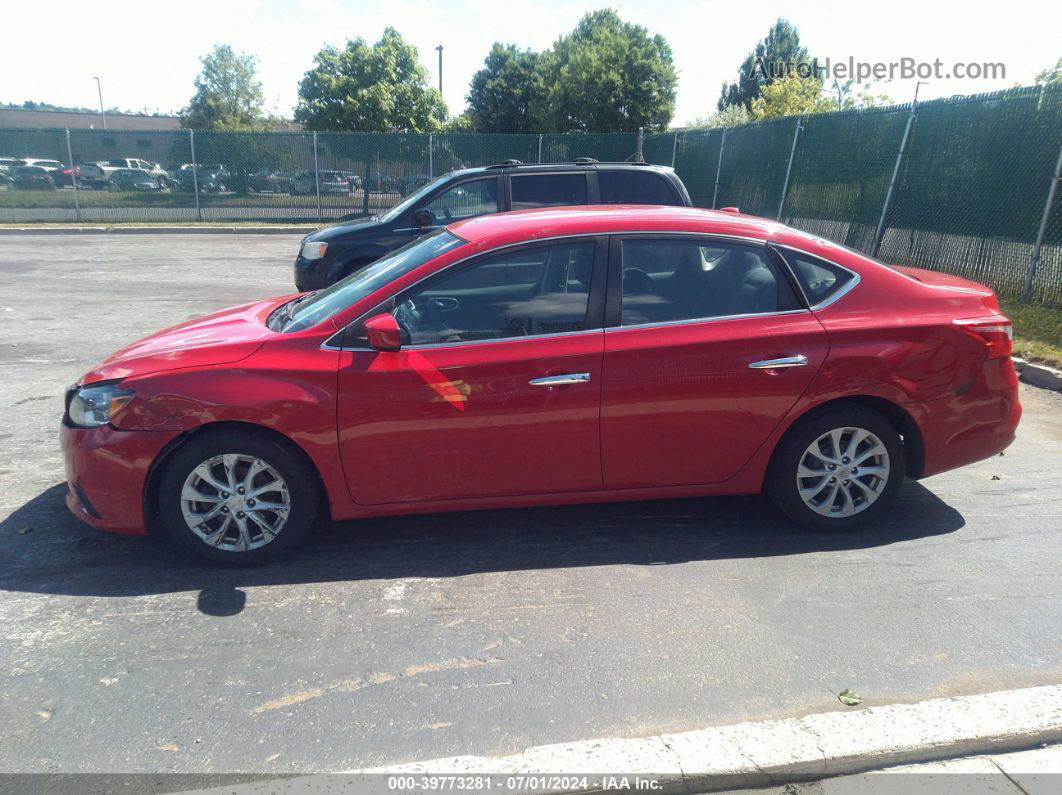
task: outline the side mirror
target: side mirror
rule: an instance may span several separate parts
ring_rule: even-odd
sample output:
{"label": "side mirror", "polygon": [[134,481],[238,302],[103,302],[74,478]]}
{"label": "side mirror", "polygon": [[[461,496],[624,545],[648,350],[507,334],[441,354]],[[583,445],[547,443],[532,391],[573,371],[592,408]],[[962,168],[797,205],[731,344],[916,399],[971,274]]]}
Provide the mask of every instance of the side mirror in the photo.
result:
{"label": "side mirror", "polygon": [[395,318],[390,313],[382,313],[367,319],[364,323],[364,329],[370,346],[379,351],[398,351],[401,347],[401,330]]}
{"label": "side mirror", "polygon": [[417,227],[429,227],[435,225],[435,219],[434,214],[430,210],[422,208],[413,212],[413,224]]}

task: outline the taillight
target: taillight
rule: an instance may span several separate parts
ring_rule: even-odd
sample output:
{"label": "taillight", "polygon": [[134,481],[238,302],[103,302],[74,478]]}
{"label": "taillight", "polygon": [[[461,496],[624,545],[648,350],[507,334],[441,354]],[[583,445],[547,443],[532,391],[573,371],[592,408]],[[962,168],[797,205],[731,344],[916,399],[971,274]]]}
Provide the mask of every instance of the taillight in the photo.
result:
{"label": "taillight", "polygon": [[981,342],[986,346],[988,359],[1004,358],[1010,355],[1012,351],[1012,324],[1009,319],[1001,315],[987,317],[954,319],[954,323],[959,326],[967,333]]}

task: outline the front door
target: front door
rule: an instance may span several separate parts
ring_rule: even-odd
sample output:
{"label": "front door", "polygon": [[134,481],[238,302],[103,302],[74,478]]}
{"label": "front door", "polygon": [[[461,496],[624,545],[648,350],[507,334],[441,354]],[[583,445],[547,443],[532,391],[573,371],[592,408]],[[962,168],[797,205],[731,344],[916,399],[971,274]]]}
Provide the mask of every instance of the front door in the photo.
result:
{"label": "front door", "polygon": [[513,248],[460,263],[397,297],[394,313],[407,343],[397,353],[355,348],[344,352],[339,373],[339,439],[346,477],[354,501],[365,505],[590,490],[602,488],[599,424],[604,334],[601,328],[606,247],[604,240],[586,238]]}
{"label": "front door", "polygon": [[644,236],[613,240],[610,279],[622,286],[610,297],[612,325],[605,334],[605,369],[602,402],[602,452],[605,488],[619,488],[706,484],[726,481],[741,469],[807,387],[829,351],[825,331],[813,314],[801,305],[784,271],[763,246],[692,237]]}

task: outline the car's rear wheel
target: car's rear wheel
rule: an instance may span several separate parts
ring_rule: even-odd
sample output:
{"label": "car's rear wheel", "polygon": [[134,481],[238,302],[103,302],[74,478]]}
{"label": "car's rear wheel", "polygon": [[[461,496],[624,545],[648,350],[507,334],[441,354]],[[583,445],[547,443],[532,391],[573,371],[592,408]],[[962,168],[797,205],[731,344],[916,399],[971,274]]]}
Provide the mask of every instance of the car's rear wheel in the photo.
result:
{"label": "car's rear wheel", "polygon": [[319,499],[316,481],[307,464],[283,442],[264,434],[222,431],[194,437],[176,451],[159,478],[157,499],[162,527],[179,544],[208,559],[229,565],[253,565],[288,552],[301,542],[313,524]]}
{"label": "car's rear wheel", "polygon": [[844,407],[813,415],[790,430],[777,449],[768,474],[767,491],[774,502],[788,517],[803,527],[818,531],[845,531],[872,520],[884,512],[895,497],[905,476],[905,458],[902,439],[893,425],[878,412],[862,407]]}

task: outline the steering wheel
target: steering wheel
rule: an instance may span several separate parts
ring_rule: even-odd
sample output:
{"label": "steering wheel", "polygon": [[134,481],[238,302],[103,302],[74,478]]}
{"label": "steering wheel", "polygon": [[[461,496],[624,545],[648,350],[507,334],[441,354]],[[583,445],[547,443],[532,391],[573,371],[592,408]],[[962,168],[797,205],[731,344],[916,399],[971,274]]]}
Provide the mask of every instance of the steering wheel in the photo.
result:
{"label": "steering wheel", "polygon": [[[444,316],[439,302],[430,298],[425,301],[425,312],[434,332],[440,335],[450,327]],[[451,334],[442,341],[460,341],[460,334]]]}

